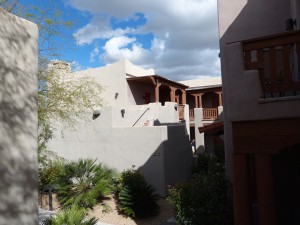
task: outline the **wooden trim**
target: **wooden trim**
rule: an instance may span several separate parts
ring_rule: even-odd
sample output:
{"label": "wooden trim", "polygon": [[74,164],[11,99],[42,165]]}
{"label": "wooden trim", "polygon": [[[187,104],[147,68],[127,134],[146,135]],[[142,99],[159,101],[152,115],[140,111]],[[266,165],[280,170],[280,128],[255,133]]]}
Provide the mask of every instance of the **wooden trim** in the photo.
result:
{"label": "wooden trim", "polygon": [[233,122],[232,125],[234,153],[256,153],[275,154],[284,148],[292,146],[300,143],[300,118],[292,118],[290,119],[267,120],[259,121],[253,121]]}

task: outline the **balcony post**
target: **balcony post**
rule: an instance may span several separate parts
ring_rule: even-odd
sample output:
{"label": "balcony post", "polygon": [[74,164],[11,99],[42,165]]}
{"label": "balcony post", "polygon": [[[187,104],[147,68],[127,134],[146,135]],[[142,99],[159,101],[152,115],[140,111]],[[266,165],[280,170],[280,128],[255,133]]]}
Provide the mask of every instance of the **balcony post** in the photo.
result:
{"label": "balcony post", "polygon": [[202,108],[203,108],[202,103],[202,95],[205,93],[201,93],[199,96],[199,107]]}
{"label": "balcony post", "polygon": [[182,90],[182,104],[186,104],[186,91],[184,90]]}
{"label": "balcony post", "polygon": [[172,87],[168,87],[170,88],[170,101],[172,102],[176,102],[176,97],[175,99],[176,95],[175,97],[176,88]]}
{"label": "balcony post", "polygon": [[161,84],[157,82],[155,88],[155,102],[159,102],[159,88],[161,85]]}
{"label": "balcony post", "polygon": [[222,92],[215,92],[218,94],[219,98],[219,106],[223,106],[222,97]]}

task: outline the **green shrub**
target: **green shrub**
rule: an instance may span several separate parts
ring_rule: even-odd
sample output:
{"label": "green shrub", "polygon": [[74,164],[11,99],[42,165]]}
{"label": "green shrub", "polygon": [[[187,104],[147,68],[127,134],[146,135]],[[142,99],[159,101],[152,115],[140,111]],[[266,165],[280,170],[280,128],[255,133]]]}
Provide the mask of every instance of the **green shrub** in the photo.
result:
{"label": "green shrub", "polygon": [[194,168],[194,174],[191,179],[191,180],[184,183],[181,183],[169,189],[169,195],[168,200],[175,205],[176,220],[181,224],[188,225],[232,225],[232,202],[229,195],[230,191],[229,187],[229,183],[225,175],[224,163],[215,155],[211,154],[204,154],[199,156],[198,168]]}
{"label": "green shrub", "polygon": [[44,222],[44,224],[49,225],[94,225],[96,224],[98,220],[93,217],[91,218],[86,218],[87,213],[86,213],[85,209],[79,207],[75,205],[74,205],[69,208],[62,211],[57,215],[51,217]]}
{"label": "green shrub", "polygon": [[65,165],[64,173],[59,176],[58,181],[57,193],[57,197],[61,205],[65,207],[75,204],[79,205],[78,206],[91,208],[98,203],[106,196],[112,192],[113,184],[113,180],[115,176],[115,172],[114,171],[104,167],[100,164],[96,164],[96,160],[82,159],[77,162],[72,162]]}
{"label": "green shrub", "polygon": [[63,159],[59,158],[55,158],[55,159],[48,160],[46,164],[45,162],[39,169],[39,185],[41,188],[46,185],[52,184],[57,184],[58,179],[64,172],[65,162]]}
{"label": "green shrub", "polygon": [[117,203],[119,211],[127,216],[134,217],[147,217],[155,215],[159,211],[159,207],[157,201],[159,197],[156,193],[156,191],[153,186],[149,185],[145,180],[142,174],[137,171],[133,169],[123,171],[121,175],[118,182],[116,193]]}

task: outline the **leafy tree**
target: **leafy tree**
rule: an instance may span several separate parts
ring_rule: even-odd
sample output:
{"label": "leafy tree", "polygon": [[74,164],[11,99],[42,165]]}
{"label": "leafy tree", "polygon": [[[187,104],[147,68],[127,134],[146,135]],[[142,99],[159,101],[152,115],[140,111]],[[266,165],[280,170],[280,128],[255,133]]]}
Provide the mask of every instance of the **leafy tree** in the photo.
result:
{"label": "leafy tree", "polygon": [[74,128],[79,120],[91,117],[91,114],[85,113],[104,104],[101,98],[102,86],[90,78],[75,79],[68,68],[68,64],[60,63],[51,61],[54,57],[59,58],[58,50],[62,48],[62,40],[66,40],[65,33],[62,31],[73,26],[73,22],[64,18],[68,18],[60,11],[54,0],[48,0],[46,6],[42,8],[34,5],[22,5],[19,0],[0,0],[0,6],[10,12],[36,23],[39,29],[39,55],[38,88],[38,119],[39,133],[38,137],[39,141],[39,161],[43,164],[49,154],[47,150],[47,143],[53,136],[53,131],[55,127],[55,120],[68,127]]}

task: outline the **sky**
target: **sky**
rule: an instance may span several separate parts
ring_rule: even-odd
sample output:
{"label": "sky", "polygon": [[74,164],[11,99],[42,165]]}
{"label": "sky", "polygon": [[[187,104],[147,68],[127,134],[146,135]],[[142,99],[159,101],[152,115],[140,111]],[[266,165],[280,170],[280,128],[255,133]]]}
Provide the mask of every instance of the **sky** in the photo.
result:
{"label": "sky", "polygon": [[[68,49],[62,49],[60,59],[72,62],[73,70],[80,70],[107,65],[124,58],[128,59],[134,64],[147,69],[152,67],[157,74],[176,81],[200,78],[204,76],[220,76],[220,65],[218,39],[217,4],[217,0],[94,0],[54,0],[66,18],[74,22],[74,26],[66,32],[73,38],[68,41]],[[47,1],[28,0],[26,4],[36,4],[45,5]]]}

